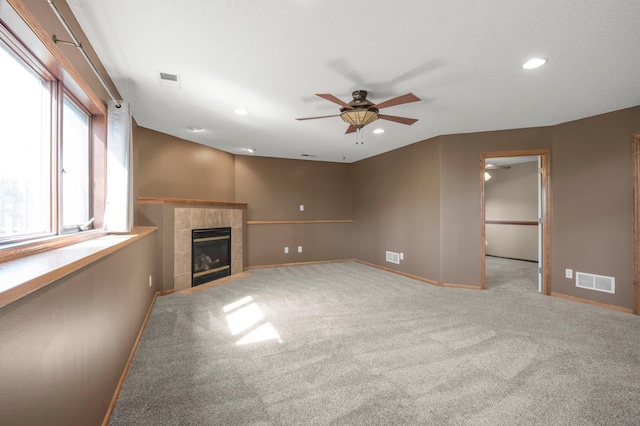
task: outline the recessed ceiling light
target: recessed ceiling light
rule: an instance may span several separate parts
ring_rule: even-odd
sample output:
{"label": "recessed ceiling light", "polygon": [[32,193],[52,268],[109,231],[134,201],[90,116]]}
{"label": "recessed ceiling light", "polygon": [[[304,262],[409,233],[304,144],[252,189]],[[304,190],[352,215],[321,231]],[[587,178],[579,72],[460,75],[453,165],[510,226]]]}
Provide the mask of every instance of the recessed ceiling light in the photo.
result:
{"label": "recessed ceiling light", "polygon": [[378,128],[372,131],[374,132],[372,133],[376,134],[380,134],[384,133],[384,129],[380,128]]}
{"label": "recessed ceiling light", "polygon": [[522,65],[522,68],[528,70],[537,68],[543,65],[547,62],[547,60],[543,58],[532,58]]}
{"label": "recessed ceiling light", "polygon": [[244,148],[244,150],[250,153],[254,153],[256,150],[253,148]]}
{"label": "recessed ceiling light", "polygon": [[234,111],[236,115],[247,115],[249,112],[245,109],[241,108],[239,108]]}
{"label": "recessed ceiling light", "polygon": [[190,126],[189,128],[188,126],[188,130],[191,132],[198,132],[202,131],[202,128],[194,126]]}

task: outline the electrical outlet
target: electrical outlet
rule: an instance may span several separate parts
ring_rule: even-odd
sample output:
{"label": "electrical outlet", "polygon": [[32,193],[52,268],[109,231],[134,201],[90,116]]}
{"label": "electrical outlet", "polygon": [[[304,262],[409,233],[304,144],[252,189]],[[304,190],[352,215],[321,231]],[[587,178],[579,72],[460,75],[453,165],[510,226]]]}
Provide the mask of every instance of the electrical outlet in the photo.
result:
{"label": "electrical outlet", "polygon": [[298,246],[298,253],[302,253],[302,246]]}
{"label": "electrical outlet", "polygon": [[488,240],[485,240],[485,246],[488,246]]}
{"label": "electrical outlet", "polygon": [[400,253],[400,260],[404,260],[404,253]]}
{"label": "electrical outlet", "polygon": [[304,211],[304,205],[301,204],[299,207],[300,211]]}
{"label": "electrical outlet", "polygon": [[289,249],[288,247],[284,247],[284,253],[287,254],[289,253]]}
{"label": "electrical outlet", "polygon": [[565,277],[569,279],[572,279],[573,277],[573,270],[571,269],[565,269]]}
{"label": "electrical outlet", "polygon": [[152,275],[149,275],[149,284],[148,282],[149,287],[152,287]]}

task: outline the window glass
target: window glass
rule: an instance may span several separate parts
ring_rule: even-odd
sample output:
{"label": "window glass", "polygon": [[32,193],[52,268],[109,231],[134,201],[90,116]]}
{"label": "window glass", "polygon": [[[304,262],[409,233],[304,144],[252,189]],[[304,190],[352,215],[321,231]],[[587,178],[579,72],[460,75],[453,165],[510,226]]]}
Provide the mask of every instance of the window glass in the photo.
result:
{"label": "window glass", "polygon": [[51,223],[51,129],[50,123],[51,111],[51,100],[50,83],[43,79],[0,44],[0,239],[11,239],[52,232]]}
{"label": "window glass", "polygon": [[62,227],[65,232],[82,230],[78,228],[87,224],[90,218],[90,155],[89,144],[90,140],[89,125],[89,115],[74,102],[69,96],[65,95],[63,102],[61,174],[62,192],[61,196],[62,204]]}

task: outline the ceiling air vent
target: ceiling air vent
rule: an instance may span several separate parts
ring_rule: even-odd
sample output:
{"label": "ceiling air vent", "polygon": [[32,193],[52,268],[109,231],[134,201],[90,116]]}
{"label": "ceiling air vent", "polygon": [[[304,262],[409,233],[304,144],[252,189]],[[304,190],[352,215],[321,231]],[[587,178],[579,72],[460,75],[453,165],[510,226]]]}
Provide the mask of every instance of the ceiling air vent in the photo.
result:
{"label": "ceiling air vent", "polygon": [[581,272],[576,272],[576,287],[610,293],[615,293],[615,278],[611,277],[585,273]]}
{"label": "ceiling air vent", "polygon": [[161,86],[171,87],[178,88],[180,87],[180,82],[179,75],[175,74],[167,73],[158,71],[159,82]]}

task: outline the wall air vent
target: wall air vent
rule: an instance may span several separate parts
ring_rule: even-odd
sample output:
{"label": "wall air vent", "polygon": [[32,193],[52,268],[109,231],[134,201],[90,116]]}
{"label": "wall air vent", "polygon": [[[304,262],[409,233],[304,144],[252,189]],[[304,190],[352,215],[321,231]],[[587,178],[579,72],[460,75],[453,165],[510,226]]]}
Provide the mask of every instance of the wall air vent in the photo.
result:
{"label": "wall air vent", "polygon": [[388,251],[386,251],[386,261],[389,262],[397,264],[401,263],[400,262],[400,257],[399,253],[392,252]]}
{"label": "wall air vent", "polygon": [[611,277],[585,273],[581,272],[576,272],[576,287],[610,293],[615,293],[615,278]]}
{"label": "wall air vent", "polygon": [[169,87],[179,88],[180,86],[180,80],[179,75],[175,74],[167,73],[158,71],[159,84],[162,86]]}

